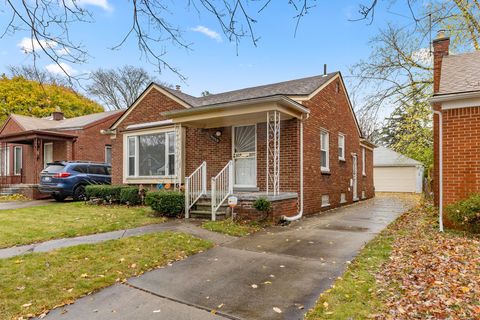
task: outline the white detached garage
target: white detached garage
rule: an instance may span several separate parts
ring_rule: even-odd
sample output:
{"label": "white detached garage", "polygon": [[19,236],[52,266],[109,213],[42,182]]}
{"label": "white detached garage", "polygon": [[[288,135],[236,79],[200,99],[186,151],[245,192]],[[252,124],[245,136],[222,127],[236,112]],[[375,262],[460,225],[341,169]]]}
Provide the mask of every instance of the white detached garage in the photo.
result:
{"label": "white detached garage", "polygon": [[424,168],[422,163],[387,148],[381,146],[374,149],[374,183],[376,192],[403,192],[420,193],[422,192]]}

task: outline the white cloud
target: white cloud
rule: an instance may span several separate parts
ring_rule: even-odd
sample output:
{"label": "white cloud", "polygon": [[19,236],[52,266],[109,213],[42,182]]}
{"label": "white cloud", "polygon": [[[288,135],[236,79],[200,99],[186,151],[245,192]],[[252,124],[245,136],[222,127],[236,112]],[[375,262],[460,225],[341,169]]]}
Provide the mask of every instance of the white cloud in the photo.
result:
{"label": "white cloud", "polygon": [[204,26],[199,25],[196,27],[191,29],[192,31],[201,33],[207,36],[212,39],[216,40],[217,42],[221,42],[222,40],[221,35],[217,32],[210,29]]}
{"label": "white cloud", "polygon": [[429,66],[433,65],[433,56],[430,52],[430,48],[421,48],[411,54],[411,58],[416,62],[423,65]]}
{"label": "white cloud", "polygon": [[[68,74],[68,75],[72,75],[76,73],[76,71],[74,68],[67,64],[63,62],[61,62],[58,64],[54,63],[50,64],[45,67],[46,68],[48,72],[59,75],[65,75],[65,72],[69,73]],[[63,71],[62,69],[63,67]]]}
{"label": "white cloud", "polygon": [[106,11],[111,11],[114,9],[113,8],[108,1],[109,0],[76,0],[76,4],[80,6],[88,6],[88,5],[100,7]]}
{"label": "white cloud", "polygon": [[27,37],[24,37],[17,45],[24,53],[28,54],[33,52],[33,50],[38,51],[42,50],[42,46],[44,48],[55,48],[58,44],[54,41],[49,41],[43,40],[37,41]]}

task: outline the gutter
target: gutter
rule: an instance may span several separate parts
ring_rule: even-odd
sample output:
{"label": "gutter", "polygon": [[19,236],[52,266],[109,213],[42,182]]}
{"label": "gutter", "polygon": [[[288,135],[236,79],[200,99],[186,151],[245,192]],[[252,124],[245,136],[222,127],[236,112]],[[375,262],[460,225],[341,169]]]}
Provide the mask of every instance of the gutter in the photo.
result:
{"label": "gutter", "polygon": [[432,104],[440,102],[450,101],[454,100],[463,99],[476,98],[480,97],[480,91],[471,91],[469,92],[465,92],[455,93],[434,95],[433,97],[429,99],[429,103]]}
{"label": "gutter", "polygon": [[443,123],[442,112],[434,110],[433,112],[439,116],[439,231],[442,232],[444,231],[443,222]]}

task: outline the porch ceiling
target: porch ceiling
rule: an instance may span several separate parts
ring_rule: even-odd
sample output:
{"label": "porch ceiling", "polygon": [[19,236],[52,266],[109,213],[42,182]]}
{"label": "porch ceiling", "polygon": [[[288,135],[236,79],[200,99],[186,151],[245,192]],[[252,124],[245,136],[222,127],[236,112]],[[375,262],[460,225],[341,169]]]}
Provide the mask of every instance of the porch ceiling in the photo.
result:
{"label": "porch ceiling", "polygon": [[266,122],[268,112],[277,111],[281,113],[282,120],[297,118],[301,118],[310,111],[300,104],[288,98],[281,96],[275,96],[266,98],[243,101],[232,103],[193,108],[185,110],[167,112],[163,115],[172,119],[174,123],[181,124],[188,127],[209,128],[215,128],[227,126]]}

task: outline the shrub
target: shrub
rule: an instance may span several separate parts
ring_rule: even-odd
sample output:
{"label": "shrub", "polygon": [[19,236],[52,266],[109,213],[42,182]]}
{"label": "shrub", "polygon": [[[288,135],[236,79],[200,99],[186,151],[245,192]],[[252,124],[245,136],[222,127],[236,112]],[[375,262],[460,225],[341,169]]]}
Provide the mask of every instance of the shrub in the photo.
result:
{"label": "shrub", "polygon": [[448,218],[456,227],[475,233],[480,233],[480,194],[474,194],[469,198],[447,206],[445,208],[445,212]]}
{"label": "shrub", "polygon": [[145,203],[151,207],[158,215],[170,217],[176,217],[180,215],[184,210],[184,193],[177,191],[151,191],[153,192],[148,192],[145,199]]}
{"label": "shrub", "polygon": [[133,205],[139,205],[143,202],[139,194],[139,188],[137,187],[125,187],[120,190],[120,194],[119,197],[120,203],[124,204]]}
{"label": "shrub", "polygon": [[120,193],[123,188],[129,188],[129,186],[115,185],[88,185],[85,190],[86,192],[86,196],[88,200],[98,198],[111,202],[120,202]]}
{"label": "shrub", "polygon": [[261,197],[254,201],[253,206],[256,209],[261,212],[263,212],[265,213],[270,211],[272,207],[272,203],[270,201],[263,197]]}

